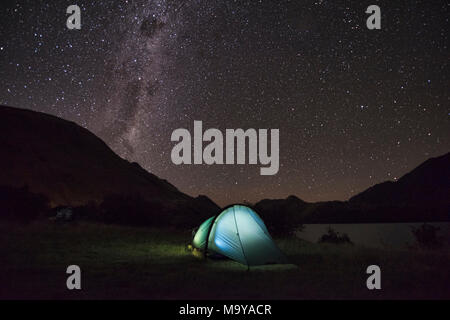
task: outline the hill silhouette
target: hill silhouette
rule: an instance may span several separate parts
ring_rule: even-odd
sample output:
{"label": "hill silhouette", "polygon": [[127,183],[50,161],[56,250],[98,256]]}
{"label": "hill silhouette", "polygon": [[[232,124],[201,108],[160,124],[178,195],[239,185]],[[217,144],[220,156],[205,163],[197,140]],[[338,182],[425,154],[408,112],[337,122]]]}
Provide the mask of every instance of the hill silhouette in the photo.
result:
{"label": "hill silhouette", "polygon": [[410,172],[401,177],[398,181],[387,181],[373,186],[349,199],[349,201],[333,201],[313,203],[307,203],[294,196],[290,196],[285,199],[264,199],[254,205],[255,210],[264,217],[275,220],[283,220],[280,215],[289,215],[291,220],[297,223],[347,223],[380,222],[409,222],[432,221],[450,221],[450,153],[438,157],[429,159]]}
{"label": "hill silhouette", "polygon": [[406,174],[396,181],[388,181],[375,185],[349,199],[350,203],[357,204],[391,205],[404,206],[412,205],[419,206],[434,207],[438,208],[448,206],[450,197],[450,153],[438,157],[429,159],[410,172]]}
{"label": "hill silhouette", "polygon": [[[81,207],[84,216],[93,216],[103,221],[147,225],[167,224],[177,226],[196,226],[203,220],[220,212],[220,208],[206,196],[192,197],[179,191],[175,186],[143,169],[139,164],[130,162],[118,156],[99,138],[86,129],[74,123],[43,113],[0,105],[0,167],[2,171],[0,178],[0,204],[4,209],[0,217],[35,217],[37,213],[29,213],[31,207],[39,208],[38,212],[44,212],[46,207],[58,207],[62,206]],[[290,196],[285,199],[263,199],[253,206],[274,233],[287,234],[294,227],[303,223],[407,222],[418,221],[450,221],[450,152],[439,157],[429,159],[395,182],[389,181],[375,185],[346,201],[335,201],[308,203],[295,196]],[[26,205],[22,202],[34,203]]]}
{"label": "hill silhouette", "polygon": [[206,196],[192,197],[179,191],[175,186],[145,170],[138,163],[131,163],[115,154],[102,140],[86,129],[72,122],[43,113],[4,106],[0,106],[0,167],[2,171],[0,178],[0,186],[12,188],[26,188],[30,193],[43,195],[48,198],[50,207],[63,206],[82,206],[89,203],[99,204],[106,198],[137,197],[146,203],[151,203],[163,213],[170,215],[198,216],[194,224],[211,215],[216,214],[221,209]]}

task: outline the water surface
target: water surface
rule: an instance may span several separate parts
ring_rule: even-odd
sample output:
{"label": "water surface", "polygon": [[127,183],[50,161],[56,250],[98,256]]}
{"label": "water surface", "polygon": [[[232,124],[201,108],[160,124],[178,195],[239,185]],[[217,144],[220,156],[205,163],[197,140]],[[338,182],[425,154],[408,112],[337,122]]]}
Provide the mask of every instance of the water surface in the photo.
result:
{"label": "water surface", "polygon": [[[350,238],[353,243],[370,247],[401,248],[406,248],[417,243],[411,229],[420,227],[423,223],[375,223],[373,224],[305,224],[303,230],[296,233],[298,237],[311,242],[317,242],[320,237],[327,232],[329,227],[340,233],[346,233]],[[428,224],[439,227],[438,235],[443,237],[444,245],[450,246],[450,222],[437,222]]]}

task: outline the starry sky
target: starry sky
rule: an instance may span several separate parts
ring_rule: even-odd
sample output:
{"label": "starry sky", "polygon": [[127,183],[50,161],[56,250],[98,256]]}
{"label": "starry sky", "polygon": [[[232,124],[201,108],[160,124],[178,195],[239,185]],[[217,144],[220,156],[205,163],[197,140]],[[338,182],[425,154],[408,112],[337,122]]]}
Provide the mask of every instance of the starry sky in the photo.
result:
{"label": "starry sky", "polygon": [[[375,183],[397,179],[427,159],[450,151],[450,136],[448,23],[450,7],[447,1],[220,1],[216,0],[174,1],[75,0],[65,1],[6,1],[0,3],[0,104],[46,112],[78,123],[102,138],[120,156],[137,163],[191,195],[205,194],[221,205],[246,201],[253,202],[266,198],[284,198],[292,193],[306,201],[345,200]],[[202,120],[204,128],[256,128],[275,128],[280,130],[280,171],[274,176],[260,176],[259,165],[174,165],[169,155],[175,143],[170,141],[172,130],[186,127],[193,132],[193,120]],[[372,4],[380,5],[382,18],[380,30],[367,30],[365,9]],[[81,7],[81,30],[68,30],[66,8],[73,3]]]}

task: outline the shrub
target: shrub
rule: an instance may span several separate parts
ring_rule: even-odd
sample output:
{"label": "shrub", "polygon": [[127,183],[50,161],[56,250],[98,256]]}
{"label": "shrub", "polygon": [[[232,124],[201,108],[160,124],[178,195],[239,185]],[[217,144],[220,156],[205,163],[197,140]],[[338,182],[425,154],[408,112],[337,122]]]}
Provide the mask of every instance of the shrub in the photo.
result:
{"label": "shrub", "polygon": [[342,244],[344,243],[353,244],[349,237],[346,233],[341,234],[330,227],[329,227],[326,233],[320,237],[319,241],[317,242],[322,243],[327,243]]}
{"label": "shrub", "polygon": [[412,227],[412,232],[415,238],[418,245],[423,248],[429,249],[433,249],[442,247],[443,243],[442,237],[438,236],[438,232],[441,228],[428,224],[424,223],[419,227],[416,228]]}
{"label": "shrub", "polygon": [[295,232],[302,229],[303,227],[301,223],[296,221],[296,219],[292,217],[285,213],[281,213],[271,215],[267,215],[263,217],[264,222],[268,229],[270,233],[275,236],[293,236]]}

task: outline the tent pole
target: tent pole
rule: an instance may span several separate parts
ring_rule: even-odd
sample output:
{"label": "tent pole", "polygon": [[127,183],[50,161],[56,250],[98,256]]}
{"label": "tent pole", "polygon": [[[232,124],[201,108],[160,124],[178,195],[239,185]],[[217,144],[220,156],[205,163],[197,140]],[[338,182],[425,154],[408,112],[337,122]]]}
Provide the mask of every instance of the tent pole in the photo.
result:
{"label": "tent pole", "polygon": [[246,262],[248,269],[249,271],[249,266],[248,261],[245,254],[243,246],[241,241],[238,227],[235,214],[235,210],[233,206],[233,213],[235,224],[237,234],[241,248],[243,255],[244,258]]}

